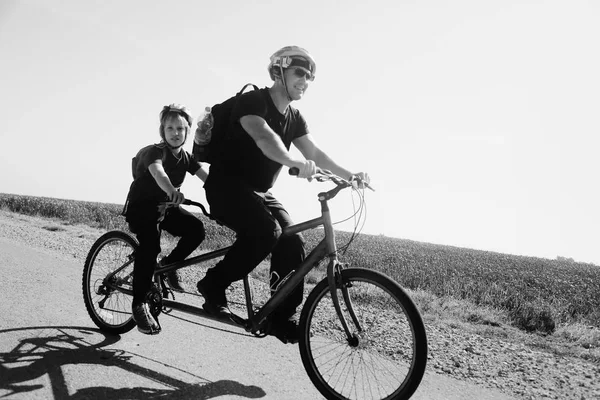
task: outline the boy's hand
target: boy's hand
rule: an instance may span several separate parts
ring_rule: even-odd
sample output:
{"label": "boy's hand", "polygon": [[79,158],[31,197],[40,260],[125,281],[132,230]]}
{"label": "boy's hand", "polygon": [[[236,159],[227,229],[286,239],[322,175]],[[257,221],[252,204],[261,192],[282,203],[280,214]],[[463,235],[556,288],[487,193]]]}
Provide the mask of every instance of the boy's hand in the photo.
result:
{"label": "boy's hand", "polygon": [[182,204],[185,200],[184,194],[176,190],[174,190],[169,196],[169,201],[177,205],[178,205]]}

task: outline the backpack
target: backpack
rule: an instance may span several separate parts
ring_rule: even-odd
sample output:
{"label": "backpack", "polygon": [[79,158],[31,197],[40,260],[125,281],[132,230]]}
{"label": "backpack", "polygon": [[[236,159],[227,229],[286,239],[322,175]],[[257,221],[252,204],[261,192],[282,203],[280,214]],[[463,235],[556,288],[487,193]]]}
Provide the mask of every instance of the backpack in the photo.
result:
{"label": "backpack", "polygon": [[221,103],[214,105],[211,110],[213,117],[212,137],[208,143],[201,145],[194,142],[192,152],[197,161],[204,162],[211,164],[221,156],[227,150],[226,141],[229,131],[234,123],[231,119],[231,113],[239,98],[249,86],[253,86],[253,90],[260,90],[255,84],[248,83],[235,95]]}
{"label": "backpack", "polygon": [[[144,166],[140,162],[142,155],[149,149],[157,145],[151,144],[146,146],[139,150],[137,154],[132,159],[132,165],[131,163],[132,171],[132,176],[134,180],[140,177],[145,173],[147,169],[142,167]],[[162,150],[163,150],[162,160],[164,163],[165,157],[166,159],[167,146],[163,146]]]}
{"label": "backpack", "polygon": [[[137,154],[132,158],[131,165],[131,169],[133,180],[130,186],[129,192],[124,205],[121,215],[126,216],[130,200],[129,197],[132,188],[136,180],[144,174],[148,170],[141,164],[140,160],[143,154],[151,148],[155,146],[155,144],[151,144],[146,146],[139,150]],[[165,144],[162,148],[163,151],[162,158],[163,163],[167,155],[168,148]]]}

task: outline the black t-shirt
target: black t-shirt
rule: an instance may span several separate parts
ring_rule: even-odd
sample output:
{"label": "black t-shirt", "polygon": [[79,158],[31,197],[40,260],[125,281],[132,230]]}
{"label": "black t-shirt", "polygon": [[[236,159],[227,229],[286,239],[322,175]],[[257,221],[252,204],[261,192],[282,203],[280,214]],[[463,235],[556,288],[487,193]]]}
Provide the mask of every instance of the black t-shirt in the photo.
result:
{"label": "black t-shirt", "polygon": [[173,186],[178,189],[182,185],[186,173],[195,174],[201,166],[195,159],[194,156],[184,150],[179,153],[179,159],[177,159],[165,144],[161,143],[147,146],[141,149],[137,154],[133,173],[135,178],[129,190],[128,200],[130,208],[143,204],[155,204],[161,202],[168,201],[168,196],[158,185],[148,169],[149,166],[157,160],[162,160],[162,165]]}
{"label": "black t-shirt", "polygon": [[282,168],[281,164],[266,157],[249,134],[244,130],[239,121],[245,115],[255,115],[264,119],[272,130],[281,138],[285,146],[289,150],[292,141],[308,133],[308,128],[305,120],[297,109],[289,105],[283,115],[278,111],[269,93],[268,87],[241,95],[232,111],[231,117],[234,122],[228,136],[226,154],[218,162],[211,164],[211,176],[214,173],[216,179],[237,178],[256,190],[265,192],[273,186]]}

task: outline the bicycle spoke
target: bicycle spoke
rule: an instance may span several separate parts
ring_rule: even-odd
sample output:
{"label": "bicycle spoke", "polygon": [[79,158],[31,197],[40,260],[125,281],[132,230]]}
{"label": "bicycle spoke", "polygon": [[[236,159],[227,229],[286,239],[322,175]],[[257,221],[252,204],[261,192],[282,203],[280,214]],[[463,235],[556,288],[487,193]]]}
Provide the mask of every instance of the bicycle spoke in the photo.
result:
{"label": "bicycle spoke", "polygon": [[[408,391],[413,391],[421,380],[425,360],[419,360],[426,352],[424,328],[415,308],[407,312],[397,291],[401,291],[398,285],[386,283],[388,278],[358,271],[347,287],[350,304],[341,301],[340,305],[354,337],[349,341],[335,310],[327,283],[315,289],[315,294],[308,304],[308,310],[303,311],[302,322],[307,328],[301,344],[301,355],[310,377],[321,392],[334,398],[347,399],[394,399]],[[350,310],[356,316],[357,324],[352,321]],[[420,339],[416,331],[424,333]],[[389,285],[391,289],[386,288],[384,283]],[[338,298],[342,298],[340,290]]]}
{"label": "bicycle spoke", "polygon": [[102,329],[116,333],[122,333],[130,329],[134,326],[131,315],[131,296],[118,289],[132,291],[133,260],[132,256],[137,244],[132,238],[123,232],[114,231],[106,234],[96,241],[88,255],[84,269],[83,284],[84,297],[88,311],[94,323]]}

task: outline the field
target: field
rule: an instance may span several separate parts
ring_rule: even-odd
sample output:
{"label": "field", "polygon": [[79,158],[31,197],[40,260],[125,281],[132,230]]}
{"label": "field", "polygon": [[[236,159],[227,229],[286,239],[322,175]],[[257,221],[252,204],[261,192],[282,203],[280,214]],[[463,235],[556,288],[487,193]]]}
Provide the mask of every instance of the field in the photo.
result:
{"label": "field", "polygon": [[[454,300],[466,302],[477,308],[492,310],[505,318],[507,323],[524,331],[547,335],[560,335],[564,339],[575,342],[586,348],[600,348],[600,267],[592,264],[577,263],[567,259],[553,260],[518,256],[424,243],[401,239],[361,234],[343,256],[343,260],[351,265],[379,270],[416,293],[416,301],[422,310]],[[128,229],[121,214],[122,205],[5,194],[0,194],[0,209],[30,215],[55,218],[67,223],[87,225],[102,229]],[[218,226],[201,215],[207,229],[207,239],[202,247],[213,248],[231,241],[233,233]],[[319,229],[304,234],[309,246],[321,239]],[[465,317],[475,323],[487,318],[481,313],[471,313]],[[350,236],[348,232],[338,232],[338,246],[346,244]]]}

